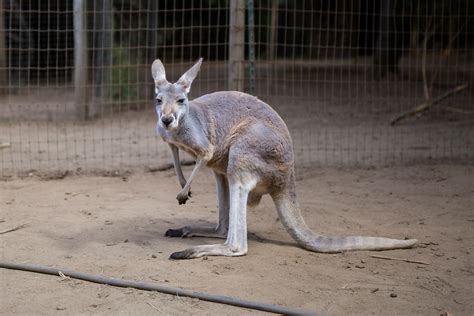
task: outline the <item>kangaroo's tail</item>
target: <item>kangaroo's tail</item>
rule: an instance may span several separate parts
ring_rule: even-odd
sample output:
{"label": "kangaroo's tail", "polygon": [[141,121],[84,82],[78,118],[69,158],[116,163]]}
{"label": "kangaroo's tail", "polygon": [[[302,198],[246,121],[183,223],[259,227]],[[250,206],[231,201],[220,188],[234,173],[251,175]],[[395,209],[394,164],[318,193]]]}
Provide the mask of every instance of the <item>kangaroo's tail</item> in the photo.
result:
{"label": "kangaroo's tail", "polygon": [[296,197],[295,189],[294,172],[293,172],[288,187],[280,192],[276,193],[272,195],[274,201],[281,220],[288,233],[304,248],[311,251],[319,252],[332,253],[353,250],[384,250],[404,248],[409,248],[413,246],[417,243],[417,239],[402,240],[386,238],[376,237],[350,236],[346,237],[330,237],[319,235],[310,230],[306,224],[301,214],[299,206]]}

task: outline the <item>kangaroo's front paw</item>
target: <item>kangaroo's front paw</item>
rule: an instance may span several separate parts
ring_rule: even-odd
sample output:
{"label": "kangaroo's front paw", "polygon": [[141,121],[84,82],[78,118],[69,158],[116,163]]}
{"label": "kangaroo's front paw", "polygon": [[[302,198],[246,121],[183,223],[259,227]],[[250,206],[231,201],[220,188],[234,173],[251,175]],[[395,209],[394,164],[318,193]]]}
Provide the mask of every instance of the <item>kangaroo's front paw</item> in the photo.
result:
{"label": "kangaroo's front paw", "polygon": [[179,192],[176,198],[178,201],[179,205],[183,204],[187,203],[186,202],[191,196],[189,191],[183,191]]}

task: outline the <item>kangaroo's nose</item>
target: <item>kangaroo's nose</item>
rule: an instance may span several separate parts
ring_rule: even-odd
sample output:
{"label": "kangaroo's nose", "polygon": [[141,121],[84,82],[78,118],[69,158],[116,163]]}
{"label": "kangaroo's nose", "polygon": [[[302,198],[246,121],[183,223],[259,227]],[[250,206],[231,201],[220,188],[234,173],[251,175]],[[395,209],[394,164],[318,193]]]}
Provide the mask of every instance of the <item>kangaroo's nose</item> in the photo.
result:
{"label": "kangaroo's nose", "polygon": [[174,121],[174,117],[172,116],[163,116],[162,119],[161,118],[163,124],[167,127]]}

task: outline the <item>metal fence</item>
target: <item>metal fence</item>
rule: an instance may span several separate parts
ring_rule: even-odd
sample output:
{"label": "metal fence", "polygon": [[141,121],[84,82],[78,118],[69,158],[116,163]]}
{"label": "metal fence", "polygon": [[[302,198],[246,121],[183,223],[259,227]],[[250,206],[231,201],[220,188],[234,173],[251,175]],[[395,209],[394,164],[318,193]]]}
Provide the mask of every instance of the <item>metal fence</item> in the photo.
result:
{"label": "metal fence", "polygon": [[149,69],[153,60],[158,57],[164,62],[169,80],[174,80],[200,57],[204,57],[204,63],[191,91],[191,98],[213,91],[233,89],[253,93],[274,107],[288,124],[294,140],[297,166],[368,166],[420,162],[432,159],[454,162],[473,160],[473,145],[474,3],[468,0],[389,0],[385,1],[367,0],[304,1],[288,0],[243,1],[209,0],[175,1],[135,0],[52,0],[42,1],[0,0],[0,176],[38,172],[92,170],[118,171],[139,168],[154,168],[170,160],[167,148],[154,133],[153,85]]}

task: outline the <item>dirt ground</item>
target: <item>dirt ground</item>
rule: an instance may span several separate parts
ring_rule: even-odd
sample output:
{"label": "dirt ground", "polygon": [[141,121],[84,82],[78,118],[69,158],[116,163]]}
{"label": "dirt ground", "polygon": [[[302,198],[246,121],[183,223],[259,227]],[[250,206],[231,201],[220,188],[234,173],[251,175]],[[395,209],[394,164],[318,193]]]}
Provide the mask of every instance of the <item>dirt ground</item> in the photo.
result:
{"label": "dirt ground", "polygon": [[[216,220],[215,188],[210,171],[202,172],[193,186],[193,197],[185,206],[179,206],[175,198],[179,188],[172,170],[113,177],[87,176],[70,176],[60,180],[50,180],[34,177],[0,182],[0,232],[27,223],[24,228],[0,235],[1,261],[48,265],[113,277],[154,282],[170,286],[311,310],[332,315],[438,315],[445,312],[455,315],[472,315],[474,311],[473,297],[474,193],[474,165],[433,165],[371,169],[343,169],[319,168],[298,170],[298,192],[302,210],[309,226],[318,232],[330,235],[348,235],[355,234],[420,239],[419,247],[413,249],[376,252],[361,251],[336,254],[319,254],[306,251],[298,247],[279,222],[270,198],[264,198],[261,205],[249,211],[249,252],[247,256],[235,258],[212,257],[183,261],[172,261],[167,258],[171,253],[195,245],[216,242],[208,238],[166,238],[162,236],[168,228],[180,227],[192,223],[210,223]],[[0,269],[0,314],[44,315],[59,314],[97,314],[230,315],[253,314],[258,312],[181,297],[101,285],[75,280],[65,280],[58,277]],[[429,264],[413,263],[373,258],[374,254],[422,261]]]}

